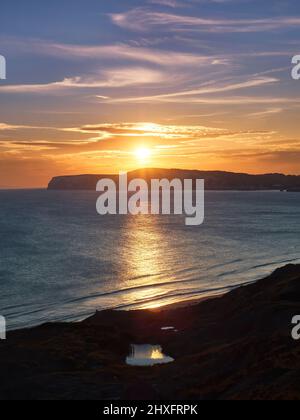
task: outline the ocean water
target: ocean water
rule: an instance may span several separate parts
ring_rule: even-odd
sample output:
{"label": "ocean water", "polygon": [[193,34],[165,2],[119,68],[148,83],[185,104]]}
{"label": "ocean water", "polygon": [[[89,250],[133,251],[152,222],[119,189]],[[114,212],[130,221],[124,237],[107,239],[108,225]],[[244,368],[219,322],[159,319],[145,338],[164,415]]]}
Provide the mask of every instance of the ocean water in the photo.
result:
{"label": "ocean water", "polygon": [[184,216],[98,216],[95,207],[97,195],[93,192],[66,192],[35,190],[21,191],[0,191],[0,315],[6,316],[9,330],[31,326],[50,321],[74,321],[83,319],[98,310],[111,308],[127,310],[157,306],[226,292],[241,284],[256,280],[270,273],[276,268],[291,262],[300,262],[300,194],[275,192],[206,192],[205,223],[198,227],[185,227]]}

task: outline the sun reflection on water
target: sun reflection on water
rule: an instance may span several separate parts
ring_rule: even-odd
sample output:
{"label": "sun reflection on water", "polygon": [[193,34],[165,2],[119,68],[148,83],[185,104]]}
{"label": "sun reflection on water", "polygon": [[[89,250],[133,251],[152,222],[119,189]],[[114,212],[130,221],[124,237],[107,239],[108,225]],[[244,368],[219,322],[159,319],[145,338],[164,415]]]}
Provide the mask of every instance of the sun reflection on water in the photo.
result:
{"label": "sun reflection on water", "polygon": [[133,303],[142,303],[144,308],[154,309],[163,305],[163,303],[157,302],[153,302],[153,299],[164,296],[169,291],[164,283],[160,288],[159,284],[167,282],[171,280],[170,275],[172,268],[169,258],[166,258],[168,243],[159,223],[158,217],[152,216],[142,215],[135,217],[128,217],[125,232],[122,260],[126,262],[127,280],[126,287],[134,289],[126,294],[126,301]]}

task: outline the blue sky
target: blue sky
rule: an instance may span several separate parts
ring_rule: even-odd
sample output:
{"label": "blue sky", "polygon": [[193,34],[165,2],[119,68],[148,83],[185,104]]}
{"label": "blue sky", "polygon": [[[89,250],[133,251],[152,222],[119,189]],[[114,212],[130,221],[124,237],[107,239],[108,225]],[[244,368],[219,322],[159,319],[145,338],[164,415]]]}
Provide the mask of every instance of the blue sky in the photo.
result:
{"label": "blue sky", "polygon": [[132,169],[142,162],[135,162],[135,149],[140,145],[151,149],[152,158],[147,164],[154,166],[172,166],[209,169],[240,170],[251,172],[275,172],[300,173],[298,124],[300,83],[291,79],[291,58],[300,52],[300,3],[295,0],[155,0],[133,1],[67,0],[47,2],[28,0],[24,2],[13,0],[1,5],[0,28],[0,53],[7,59],[7,81],[0,81],[0,186],[43,186],[52,175],[85,172],[111,172],[120,169]]}

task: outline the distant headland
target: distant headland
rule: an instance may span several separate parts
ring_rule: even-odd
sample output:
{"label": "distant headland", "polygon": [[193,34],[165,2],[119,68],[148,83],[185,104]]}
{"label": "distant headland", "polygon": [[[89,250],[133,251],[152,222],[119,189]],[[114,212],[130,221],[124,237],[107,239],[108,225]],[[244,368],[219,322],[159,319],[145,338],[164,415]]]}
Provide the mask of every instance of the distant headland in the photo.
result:
{"label": "distant headland", "polygon": [[[300,192],[300,176],[295,175],[273,174],[252,175],[244,173],[238,173],[219,171],[184,170],[178,169],[164,169],[147,168],[128,172],[128,180],[139,178],[149,181],[152,179],[166,179],[171,180],[175,178],[180,179],[205,179],[205,190],[225,190],[251,191],[262,190],[274,190],[294,192]],[[95,174],[93,175],[86,175],[64,176],[54,177],[49,183],[48,190],[96,190],[96,185],[99,180],[105,178],[113,179],[117,184],[118,180],[118,175],[113,175]]]}

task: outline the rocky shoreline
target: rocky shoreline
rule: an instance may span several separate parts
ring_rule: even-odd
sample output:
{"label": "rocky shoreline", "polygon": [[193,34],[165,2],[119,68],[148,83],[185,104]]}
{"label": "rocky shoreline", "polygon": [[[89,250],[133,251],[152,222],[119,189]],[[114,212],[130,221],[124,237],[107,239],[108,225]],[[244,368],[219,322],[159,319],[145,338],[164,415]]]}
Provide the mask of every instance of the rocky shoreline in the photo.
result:
{"label": "rocky shoreline", "polygon": [[[254,284],[239,288],[224,296],[184,307],[170,307],[152,310],[126,312],[110,311],[99,312],[81,323],[60,323],[46,324],[36,328],[8,333],[7,341],[0,341],[0,399],[67,400],[169,399],[228,400],[253,399],[257,400],[300,399],[300,342],[292,339],[292,318],[300,313],[300,266],[290,265],[276,271],[270,276]],[[128,367],[125,362],[131,344],[147,344],[160,345],[166,353],[175,359],[174,363],[151,367]]]}

